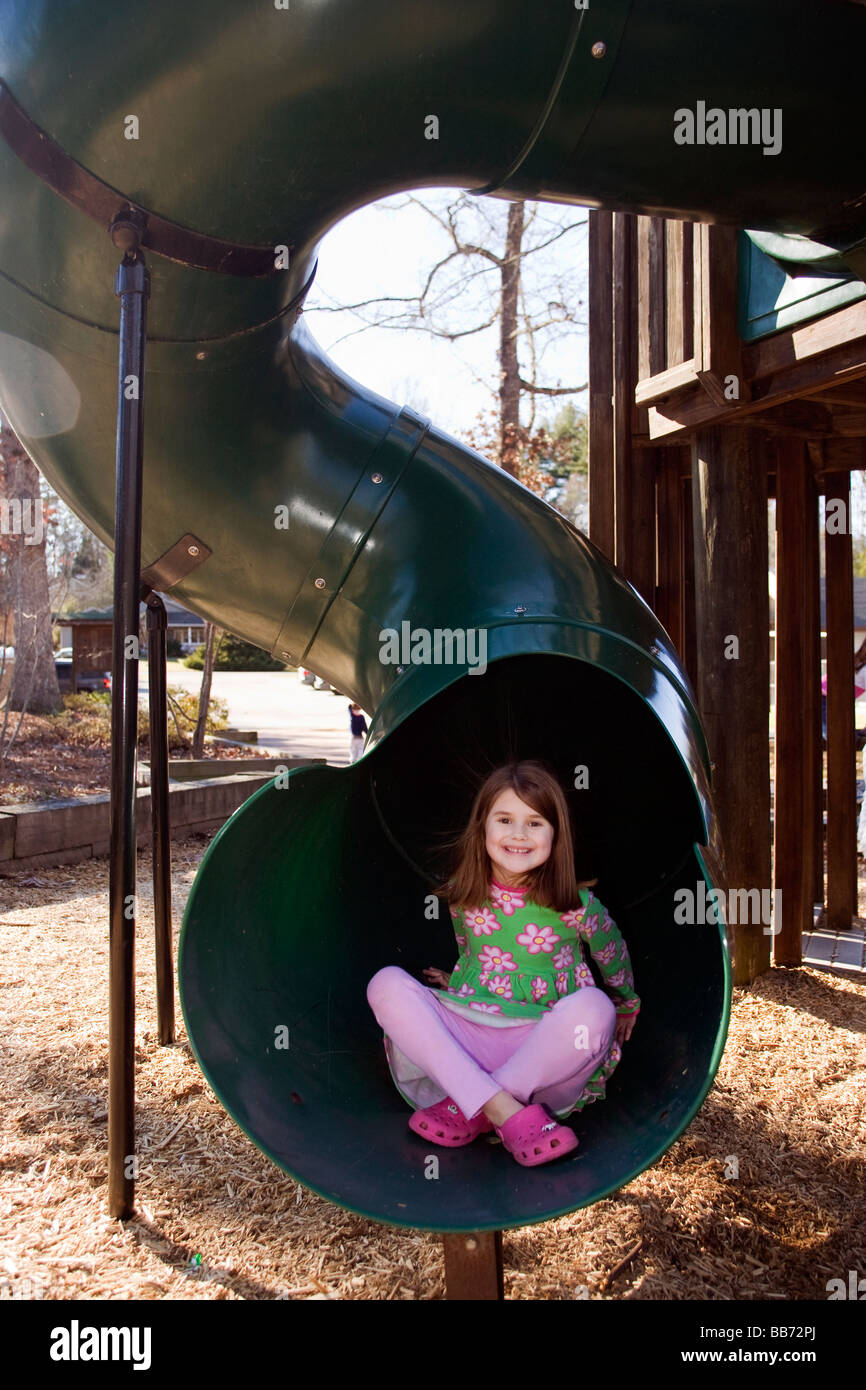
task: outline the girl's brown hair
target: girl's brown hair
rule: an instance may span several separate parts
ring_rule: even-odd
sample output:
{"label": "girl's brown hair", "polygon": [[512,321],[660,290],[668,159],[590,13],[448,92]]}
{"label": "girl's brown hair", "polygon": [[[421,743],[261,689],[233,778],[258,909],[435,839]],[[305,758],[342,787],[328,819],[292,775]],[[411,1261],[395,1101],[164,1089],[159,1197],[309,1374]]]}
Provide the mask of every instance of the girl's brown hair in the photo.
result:
{"label": "girl's brown hair", "polygon": [[486,822],[492,806],[502,792],[510,790],[552,825],[554,832],[550,855],[544,863],[528,873],[523,886],[534,902],[558,912],[568,911],[579,903],[579,888],[592,886],[597,878],[578,882],[575,873],[571,823],[566,799],[558,780],[542,762],[524,760],[499,767],[487,777],[477,793],[467,825],[456,845],[456,867],[448,882],[439,888],[438,893],[457,907],[481,906],[490,896],[491,866],[486,847]]}

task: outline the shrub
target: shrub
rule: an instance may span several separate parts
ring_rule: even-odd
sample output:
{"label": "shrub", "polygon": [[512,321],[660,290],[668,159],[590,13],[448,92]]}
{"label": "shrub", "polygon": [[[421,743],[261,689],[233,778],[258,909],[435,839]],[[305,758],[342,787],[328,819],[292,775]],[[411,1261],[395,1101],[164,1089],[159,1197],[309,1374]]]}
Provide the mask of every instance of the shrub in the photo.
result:
{"label": "shrub", "polygon": [[[82,747],[99,747],[111,744],[111,693],[104,691],[63,695],[64,710],[59,714],[50,717],[51,739]],[[170,751],[187,750],[191,741],[198,715],[198,695],[169,684],[168,689],[168,734]],[[205,733],[212,735],[228,727],[228,706],[225,700],[211,696]],[[138,741],[149,743],[149,710],[146,702],[139,702],[137,722]]]}
{"label": "shrub", "polygon": [[[226,632],[219,642],[214,663],[214,670],[249,671],[282,671],[293,668],[274,658],[267,651]],[[205,647],[202,643],[183,662],[189,669],[203,670]]]}
{"label": "shrub", "polygon": [[167,659],[175,659],[179,658],[183,655],[181,642],[177,637],[169,637],[166,642],[166,651]]}

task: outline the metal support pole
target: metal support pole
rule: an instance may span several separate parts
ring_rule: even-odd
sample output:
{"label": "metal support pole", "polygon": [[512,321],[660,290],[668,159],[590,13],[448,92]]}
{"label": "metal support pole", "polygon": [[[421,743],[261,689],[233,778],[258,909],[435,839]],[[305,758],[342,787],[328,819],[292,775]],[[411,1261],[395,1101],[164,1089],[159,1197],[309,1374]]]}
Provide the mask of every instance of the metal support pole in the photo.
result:
{"label": "metal support pole", "polygon": [[175,1043],[174,985],[172,947],[169,780],[166,678],[166,649],[167,617],[164,604],[158,594],[146,589],[148,646],[148,664],[151,788],[153,896],[154,900],[158,1037],[161,1046]]}
{"label": "metal support pole", "polygon": [[113,629],[110,889],[109,1074],[109,1209],[112,1216],[126,1218],[132,1214],[136,1171],[134,1097],[134,964],[136,856],[136,795],[135,768],[137,733],[142,471],[142,420],[146,317],[149,275],[138,243],[143,227],[133,213],[115,219],[110,230],[114,244],[125,252],[116,276],[116,293],[120,298]]}

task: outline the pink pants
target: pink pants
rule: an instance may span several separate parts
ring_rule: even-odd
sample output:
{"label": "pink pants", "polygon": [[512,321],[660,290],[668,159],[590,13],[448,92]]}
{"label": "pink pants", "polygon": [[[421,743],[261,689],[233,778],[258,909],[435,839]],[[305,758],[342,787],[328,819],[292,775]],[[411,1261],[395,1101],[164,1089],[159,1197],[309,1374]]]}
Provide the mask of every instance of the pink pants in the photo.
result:
{"label": "pink pants", "polygon": [[[382,969],[368,982],[367,999],[384,1033],[452,1099],[469,1119],[502,1089],[523,1103],[546,1104],[552,1111],[566,1112],[609,1051],[614,1032],[616,1013],[612,1000],[599,988],[584,987],[559,999],[550,1011],[535,1021],[504,1027],[491,1026],[448,1009],[439,1001],[438,992],[423,985],[397,966]],[[576,1031],[583,1024],[586,1034]]]}

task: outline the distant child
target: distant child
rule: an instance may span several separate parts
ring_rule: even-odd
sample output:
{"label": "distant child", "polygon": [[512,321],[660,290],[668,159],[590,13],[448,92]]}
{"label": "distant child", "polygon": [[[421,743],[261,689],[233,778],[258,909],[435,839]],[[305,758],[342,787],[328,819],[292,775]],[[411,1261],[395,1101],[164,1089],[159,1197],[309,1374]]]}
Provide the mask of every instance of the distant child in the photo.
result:
{"label": "distant child", "polygon": [[350,759],[353,764],[362,756],[364,745],[364,739],[368,729],[363,713],[357,704],[349,704],[351,740],[350,738]]}
{"label": "distant child", "polygon": [[[395,1084],[414,1111],[408,1127],[432,1144],[461,1147],[494,1128],[507,1149],[522,1166],[537,1166],[568,1154],[579,1145],[573,1130],[557,1121],[604,1095],[606,1082],[621,1058],[621,1044],[630,1037],[640,1007],[626,944],[602,903],[586,889],[598,880],[576,882],[568,805],[558,781],[542,763],[524,760],[497,769],[482,784],[458,846],[455,875],[439,891],[449,902],[460,957],[450,974],[432,966],[423,972],[432,983],[426,987],[396,965],[383,968],[369,981],[367,999],[385,1035],[386,1055]],[[605,981],[598,989],[584,955],[585,944]]]}

